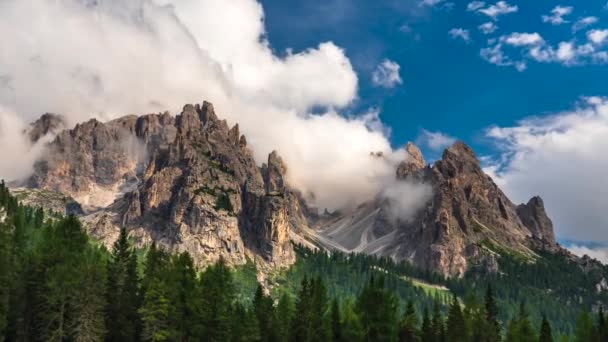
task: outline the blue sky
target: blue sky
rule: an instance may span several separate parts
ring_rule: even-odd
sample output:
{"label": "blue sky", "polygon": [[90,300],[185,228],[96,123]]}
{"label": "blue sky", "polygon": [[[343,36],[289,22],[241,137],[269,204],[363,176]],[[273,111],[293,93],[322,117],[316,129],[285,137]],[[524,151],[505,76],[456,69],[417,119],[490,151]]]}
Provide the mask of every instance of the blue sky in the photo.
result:
{"label": "blue sky", "polygon": [[[537,32],[550,44],[574,40],[583,43],[588,30],[607,26],[606,0],[570,1],[508,1],[509,5],[518,7],[517,12],[501,16],[494,20],[486,15],[467,10],[468,1],[456,1],[451,8],[445,0],[433,6],[416,1],[280,0],[263,0],[268,39],[278,54],[289,48],[298,51],[313,46],[322,41],[332,41],[345,50],[359,76],[359,100],[354,110],[372,106],[380,107],[382,120],[392,128],[391,142],[396,146],[416,139],[422,129],[441,132],[465,141],[473,146],[478,153],[487,154],[492,153],[492,145],[484,137],[483,131],[490,125],[512,125],[524,117],[556,112],[572,108],[581,97],[607,95],[608,68],[600,63],[582,63],[574,65],[528,61],[526,70],[518,71],[514,66],[497,66],[481,58],[480,50],[488,45],[486,40],[517,32]],[[391,89],[375,87],[371,78],[375,67],[386,58],[399,64],[403,83]],[[549,14],[558,5],[565,7],[572,6],[571,14],[563,16],[564,23],[558,25],[543,21],[541,16]],[[573,33],[573,26],[580,18],[595,16],[599,22]],[[452,38],[448,33],[452,28],[461,28],[469,31],[470,42]],[[493,34],[484,34],[476,27],[487,22],[492,22],[499,27]],[[427,149],[426,154],[432,157],[438,154]],[[516,58],[522,52],[514,51]]]}

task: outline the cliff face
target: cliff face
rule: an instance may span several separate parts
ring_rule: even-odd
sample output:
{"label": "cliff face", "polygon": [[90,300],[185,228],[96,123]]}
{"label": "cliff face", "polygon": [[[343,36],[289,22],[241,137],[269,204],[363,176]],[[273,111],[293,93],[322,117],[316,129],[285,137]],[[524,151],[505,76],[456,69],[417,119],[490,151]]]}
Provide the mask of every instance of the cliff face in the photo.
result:
{"label": "cliff face", "polygon": [[126,117],[105,123],[92,120],[59,134],[49,146],[47,157],[37,163],[28,186],[69,194],[82,204],[91,232],[109,245],[115,240],[120,226],[126,226],[141,245],[155,240],[176,251],[188,251],[200,263],[212,261],[222,257],[232,263],[245,263],[245,256],[260,257],[269,264],[278,266],[290,264],[295,260],[289,234],[296,229],[294,225],[306,225],[297,203],[297,197],[285,184],[283,177],[286,169],[278,155],[272,152],[263,168],[256,165],[244,136],[240,135],[238,125],[230,128],[225,121],[218,119],[210,102],[201,105],[186,105],[180,115],[173,117],[166,113]]}
{"label": "cliff face", "polygon": [[[405,147],[410,157],[398,166],[395,177],[404,182],[429,184],[433,189],[433,196],[424,209],[413,218],[404,222],[391,220],[386,209],[386,201],[378,200],[361,206],[357,211],[346,216],[327,220],[319,225],[319,242],[327,247],[347,251],[358,251],[387,256],[400,260],[409,260],[419,266],[454,276],[462,275],[471,265],[480,264],[492,271],[497,267],[495,256],[497,252],[508,251],[532,258],[536,255],[529,246],[535,240],[542,240],[546,248],[557,248],[551,220],[547,217],[541,198],[534,198],[528,204],[515,206],[481,168],[478,160],[472,150],[462,142],[458,142],[445,151],[441,159],[432,166],[427,166],[418,148],[410,143]],[[354,227],[349,231],[363,239],[348,239],[344,226]]]}
{"label": "cliff face", "polygon": [[[119,227],[125,226],[141,246],[154,240],[174,251],[188,251],[198,263],[211,262],[221,257],[234,264],[244,263],[247,256],[261,260],[270,267],[291,265],[295,260],[292,242],[314,245],[329,249],[389,256],[397,260],[408,260],[419,266],[452,276],[461,275],[473,265],[481,265],[491,271],[497,270],[496,254],[506,252],[534,259],[534,247],[559,251],[551,222],[544,209],[542,199],[535,197],[526,204],[514,205],[483,170],[471,148],[460,142],[447,149],[440,160],[429,167],[417,146],[410,143],[405,147],[409,157],[397,166],[395,175],[397,183],[423,185],[429,189],[428,201],[406,219],[395,217],[393,202],[398,199],[381,196],[348,213],[320,214],[308,208],[304,200],[286,182],[284,176],[289,170],[277,153],[273,152],[261,167],[257,166],[238,125],[231,127],[217,117],[211,104],[206,102],[201,105],[186,105],[176,118],[167,113],[125,117],[105,123],[91,120],[59,133],[49,145],[45,157],[36,163],[34,173],[27,185],[31,188],[59,192],[74,199],[80,206],[91,233],[109,245],[118,237]],[[46,116],[33,125],[29,133],[35,141],[58,127],[54,116]]]}

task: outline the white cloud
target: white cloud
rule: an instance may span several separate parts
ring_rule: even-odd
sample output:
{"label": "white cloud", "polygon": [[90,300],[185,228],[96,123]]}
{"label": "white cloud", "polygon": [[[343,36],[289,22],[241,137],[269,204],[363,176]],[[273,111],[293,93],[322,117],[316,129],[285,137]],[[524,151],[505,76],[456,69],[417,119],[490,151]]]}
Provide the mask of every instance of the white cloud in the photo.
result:
{"label": "white cloud", "polygon": [[601,262],[606,265],[608,262],[608,247],[590,247],[582,245],[576,244],[567,246],[567,249],[576,255],[582,257],[586,255]]}
{"label": "white cloud", "polygon": [[554,221],[558,235],[563,239],[604,242],[608,241],[608,228],[606,218],[608,179],[604,171],[608,168],[608,158],[605,152],[608,148],[608,99],[593,97],[586,99],[574,109],[549,116],[528,118],[511,127],[493,127],[487,131],[488,137],[495,140],[496,145],[502,150],[501,160],[494,169],[497,181],[514,201],[522,202],[534,195],[540,194],[544,199],[549,214]]}
{"label": "white cloud", "polygon": [[531,46],[541,44],[545,41],[538,33],[518,33],[516,32],[504,37],[504,42],[509,45],[514,46]]}
{"label": "white cloud", "polygon": [[481,13],[493,19],[493,20],[497,20],[499,16],[505,15],[518,12],[519,9],[517,5],[511,5],[505,1],[499,1],[493,5],[483,8],[477,10],[477,12]]}
{"label": "white cloud", "polygon": [[372,74],[372,80],[374,85],[386,88],[392,88],[403,83],[403,82],[400,76],[400,65],[393,61],[386,59],[376,67]]}
{"label": "white cloud", "polygon": [[608,40],[608,29],[599,30],[595,29],[597,30],[592,30],[586,33],[589,40],[590,41],[594,44],[599,45],[601,45]]}
{"label": "white cloud", "polygon": [[432,7],[437,5],[445,1],[446,0],[422,0],[420,3],[421,6],[428,6]]}
{"label": "white cloud", "polygon": [[[28,0],[5,0],[0,3],[0,38],[7,49],[0,50],[0,107],[4,107],[0,117],[3,132],[11,132],[46,111],[64,113],[72,123],[94,116],[106,119],[130,113],[147,113],[167,110],[178,111],[184,103],[199,103],[204,99],[213,102],[219,115],[233,124],[238,122],[246,135],[258,161],[263,161],[271,150],[277,149],[289,167],[288,180],[305,194],[315,193],[315,206],[336,208],[375,196],[394,176],[394,165],[403,151],[393,151],[384,132],[369,128],[379,126],[367,117],[345,118],[336,112],[357,99],[358,78],[343,50],[331,42],[322,42],[317,46],[281,57],[274,53],[265,35],[263,7],[255,0],[64,0],[50,1]],[[4,155],[16,150],[13,140],[2,134],[0,141],[0,152]],[[1,166],[0,177],[9,178],[23,175],[26,170],[15,171]],[[368,157],[370,151],[384,151],[385,158],[381,160]],[[327,108],[323,114],[311,115],[310,108]]]}
{"label": "white cloud", "polygon": [[467,11],[473,12],[478,10],[484,7],[485,6],[485,2],[483,1],[471,1],[467,6]]}
{"label": "white cloud", "polygon": [[571,29],[575,32],[576,32],[587,27],[592,25],[598,22],[599,20],[597,17],[593,16],[589,16],[587,17],[581,18],[575,22]]}
{"label": "white cloud", "polygon": [[537,33],[513,33],[504,35],[497,39],[489,39],[487,47],[481,49],[480,55],[488,62],[500,66],[510,66],[514,67],[519,71],[524,71],[527,67],[529,60],[541,63],[558,63],[563,65],[570,66],[593,64],[608,64],[608,51],[602,50],[601,46],[604,41],[608,40],[608,30],[605,32],[601,30],[593,30],[588,33],[589,42],[577,45],[576,40],[559,42],[556,47],[546,41]]}
{"label": "white cloud", "polygon": [[471,38],[470,36],[470,32],[468,30],[461,28],[452,28],[448,33],[452,39],[461,39],[466,42],[470,42]]}
{"label": "white cloud", "polygon": [[552,9],[550,15],[544,15],[541,17],[543,22],[552,24],[553,25],[559,25],[564,24],[568,22],[564,17],[570,15],[573,11],[573,7],[569,6],[564,6],[558,5]]}
{"label": "white cloud", "polygon": [[498,27],[495,23],[491,22],[487,22],[478,26],[478,29],[483,33],[487,35],[495,32],[498,28]]}
{"label": "white cloud", "polygon": [[423,129],[417,139],[415,140],[418,145],[429,147],[432,151],[440,151],[452,145],[456,142],[456,138],[453,137],[441,132],[434,132]]}

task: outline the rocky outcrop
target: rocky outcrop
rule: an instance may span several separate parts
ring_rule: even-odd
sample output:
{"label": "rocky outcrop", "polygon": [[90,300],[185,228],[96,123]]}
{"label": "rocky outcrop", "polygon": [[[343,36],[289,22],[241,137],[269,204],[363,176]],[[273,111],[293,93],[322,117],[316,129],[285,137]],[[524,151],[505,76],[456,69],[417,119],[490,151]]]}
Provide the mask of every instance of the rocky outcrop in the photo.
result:
{"label": "rocky outcrop", "polygon": [[65,128],[65,121],[63,117],[59,115],[51,113],[44,113],[39,119],[29,125],[31,126],[24,132],[28,137],[31,143],[35,143],[48,134],[57,133]]}
{"label": "rocky outcrop", "polygon": [[556,242],[552,221],[548,216],[545,210],[543,200],[537,196],[531,199],[527,204],[520,204],[517,208],[517,213],[523,223],[532,233],[537,238],[554,243]]}
{"label": "rocky outcrop", "polygon": [[[396,172],[397,179],[404,182],[429,184],[433,189],[433,196],[425,208],[409,221],[388,220],[383,201],[377,201],[360,207],[360,213],[349,214],[349,219],[361,217],[349,223],[341,218],[334,219],[342,235],[349,231],[342,225],[351,225],[353,234],[363,230],[373,233],[375,240],[365,248],[365,252],[387,256],[400,260],[408,260],[419,266],[451,276],[460,276],[473,265],[479,265],[489,271],[497,271],[498,265],[495,259],[497,254],[506,252],[533,259],[535,255],[531,244],[550,249],[557,246],[550,221],[546,215],[541,198],[534,198],[526,205],[516,207],[481,168],[479,161],[470,147],[459,141],[445,151],[442,157],[431,166],[427,166],[418,148],[410,143],[405,147],[409,157],[399,165]],[[337,241],[349,241],[337,239],[331,235],[321,237],[320,241],[330,248],[350,250],[348,243],[335,245]],[[323,222],[319,228],[322,232],[325,227]],[[330,221],[327,226],[336,225]]]}
{"label": "rocky outcrop", "polygon": [[[515,206],[482,169],[472,149],[460,141],[446,150],[441,159],[428,166],[419,148],[409,142],[405,148],[407,156],[396,168],[395,185],[400,188],[399,196],[409,196],[408,184],[432,189],[418,211],[406,217],[394,214],[396,198],[379,194],[377,198],[350,211],[320,214],[307,206],[302,196],[288,186],[285,176],[289,170],[277,152],[272,152],[262,166],[258,167],[238,126],[219,119],[211,103],[205,102],[201,105],[186,105],[177,117],[164,113],[125,117],[104,123],[94,119],[57,134],[44,157],[36,163],[34,175],[28,181],[28,187],[58,192],[75,199],[82,207],[90,232],[108,245],[116,239],[120,227],[125,226],[140,246],[155,241],[174,251],[188,251],[200,265],[222,258],[233,264],[244,263],[247,257],[252,257],[271,267],[288,266],[296,260],[291,242],[311,243],[331,249],[388,256],[397,260],[408,260],[421,267],[452,276],[460,276],[474,265],[492,272],[498,271],[497,254],[510,253],[534,260],[536,249],[559,251],[551,221],[547,216],[541,198],[535,197],[526,204]],[[53,131],[50,117],[36,123],[36,136]],[[375,158],[384,158],[383,153],[370,153]]]}
{"label": "rocky outcrop", "polygon": [[426,165],[426,163],[420,150],[416,145],[411,142],[408,142],[405,148],[407,155],[407,159],[403,161],[399,164],[397,168],[396,175],[398,179],[410,179],[414,178],[416,179],[420,179],[422,175],[421,171],[423,170]]}
{"label": "rocky outcrop", "polygon": [[[289,233],[297,229],[293,224],[307,224],[300,210],[298,197],[284,182],[286,168],[277,152],[270,154],[267,164],[260,168],[256,164],[244,138],[236,125],[230,128],[225,120],[219,120],[211,104],[206,102],[201,105],[186,105],[181,114],[173,117],[167,113],[126,117],[105,123],[91,120],[59,135],[49,146],[47,157],[37,163],[29,184],[33,187],[58,191],[83,199],[87,213],[85,217],[92,233],[109,245],[116,239],[119,227],[126,226],[140,245],[154,240],[175,251],[188,251],[200,264],[223,258],[233,264],[244,263],[247,256],[260,259],[274,267],[292,264],[295,259]],[[86,197],[92,193],[104,193],[102,201]]]}

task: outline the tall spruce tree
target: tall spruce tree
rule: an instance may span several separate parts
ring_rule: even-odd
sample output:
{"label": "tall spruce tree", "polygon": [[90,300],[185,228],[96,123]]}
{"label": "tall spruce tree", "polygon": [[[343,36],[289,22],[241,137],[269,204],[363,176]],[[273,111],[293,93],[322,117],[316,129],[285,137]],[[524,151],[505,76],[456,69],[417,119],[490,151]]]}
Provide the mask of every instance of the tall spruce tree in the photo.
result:
{"label": "tall spruce tree", "polygon": [[369,282],[364,288],[359,296],[357,303],[358,312],[362,323],[364,334],[364,338],[369,341],[395,341],[398,337],[398,316],[397,318],[398,304],[397,299],[394,293],[385,287],[384,277],[380,276],[376,281],[372,276]]}
{"label": "tall spruce tree", "polygon": [[131,245],[128,240],[128,235],[125,228],[122,228],[118,239],[114,244],[111,257],[108,263],[108,284],[106,297],[107,301],[106,316],[108,333],[106,337],[106,341],[123,341],[128,342],[136,340],[139,327],[139,318],[138,311],[140,302],[138,290],[139,281],[137,271],[137,257]]}
{"label": "tall spruce tree", "polygon": [[448,342],[455,342],[466,341],[468,335],[466,329],[465,321],[461,307],[458,298],[454,295],[448,314],[447,327],[446,337]]}
{"label": "tall spruce tree", "polygon": [[105,294],[107,282],[106,266],[104,260],[104,255],[105,249],[89,246],[84,257],[83,262],[79,271],[79,288],[77,294],[73,298],[71,306],[73,321],[71,326],[72,334],[74,341],[102,341],[107,332],[105,321],[105,315],[106,299]]}
{"label": "tall spruce tree", "polygon": [[346,299],[342,305],[342,337],[341,342],[354,342],[363,341],[364,334],[362,325],[359,317],[356,312],[355,303],[350,299]]}
{"label": "tall spruce tree", "polygon": [[258,285],[253,301],[253,306],[259,327],[260,337],[262,342],[275,341],[275,331],[273,325],[274,312],[273,301],[270,296],[265,294],[262,286]]}
{"label": "tall spruce tree", "polygon": [[0,223],[0,341],[4,340],[6,336],[8,324],[9,302],[9,298],[12,274],[11,259],[11,231],[9,226],[3,223]]}
{"label": "tall spruce tree", "polygon": [[235,291],[234,284],[231,272],[223,259],[220,259],[216,264],[209,267],[203,273],[200,278],[201,297],[202,301],[201,308],[201,312],[203,330],[203,334],[208,341],[228,341],[232,335],[233,305],[235,301]]}
{"label": "tall spruce tree", "polygon": [[290,340],[291,335],[291,331],[295,313],[295,305],[291,297],[287,292],[283,292],[279,299],[275,313],[274,320],[274,324],[277,341],[282,342],[286,342]]}
{"label": "tall spruce tree", "polygon": [[593,319],[591,315],[588,311],[583,311],[579,316],[576,324],[575,333],[575,337],[574,342],[581,342],[586,341],[584,342],[594,341],[595,337],[597,336],[595,330]]}
{"label": "tall spruce tree", "polygon": [[433,334],[432,340],[436,342],[444,342],[446,338],[445,324],[438,300],[435,300],[433,310],[433,315],[431,323],[431,330]]}
{"label": "tall spruce tree", "polygon": [[330,315],[331,320],[332,340],[335,341],[342,341],[342,332],[340,308],[337,298],[332,299],[331,311]]}
{"label": "tall spruce tree", "polygon": [[485,319],[486,323],[484,328],[486,329],[483,333],[484,337],[485,336],[483,340],[489,342],[499,342],[501,339],[501,326],[498,317],[499,313],[491,283],[487,287],[484,300],[484,307]]}
{"label": "tall spruce tree", "polygon": [[551,327],[546,317],[545,318],[544,316],[541,324],[541,328],[539,338],[539,342],[553,342],[552,332]]}
{"label": "tall spruce tree", "polygon": [[138,311],[141,316],[142,327],[141,340],[146,341],[156,342],[177,340],[175,333],[171,328],[170,323],[171,303],[167,295],[168,290],[163,282],[158,279],[154,279],[150,285],[144,299],[142,307]]}
{"label": "tall spruce tree", "polygon": [[421,328],[421,342],[434,342],[435,340],[435,333],[433,330],[432,322],[427,308],[424,309],[424,310]]}
{"label": "tall spruce tree", "polygon": [[169,283],[169,298],[172,304],[171,306],[172,310],[170,320],[171,326],[175,328],[175,339],[183,341],[199,340],[202,335],[201,314],[200,310],[201,302],[194,263],[192,257],[186,252],[184,252],[173,258]]}
{"label": "tall spruce tree", "polygon": [[414,342],[419,341],[419,336],[420,334],[418,330],[418,317],[414,305],[412,301],[408,301],[404,315],[399,328],[399,342]]}

